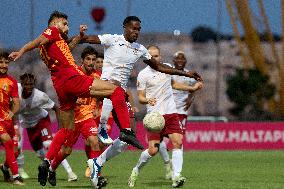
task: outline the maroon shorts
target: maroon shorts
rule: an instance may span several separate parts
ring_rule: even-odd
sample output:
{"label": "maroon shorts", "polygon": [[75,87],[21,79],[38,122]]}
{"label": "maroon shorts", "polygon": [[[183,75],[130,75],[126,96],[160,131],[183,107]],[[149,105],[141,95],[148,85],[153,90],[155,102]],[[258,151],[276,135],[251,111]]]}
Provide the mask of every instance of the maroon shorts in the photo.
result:
{"label": "maroon shorts", "polygon": [[164,137],[166,137],[170,134],[177,133],[183,134],[182,127],[181,122],[180,124],[179,118],[177,113],[173,113],[175,114],[169,114],[163,115],[163,116],[165,120],[165,126],[161,132],[159,133],[155,133],[147,131],[147,133],[148,141],[155,140],[160,140]]}
{"label": "maroon shorts", "polygon": [[[65,110],[69,110],[74,109],[75,105],[76,105],[76,101],[78,97],[90,97],[89,88],[92,85],[94,78],[90,76],[77,74],[72,74],[64,73],[70,71],[67,69],[61,72],[63,73],[60,76],[57,72],[57,77],[53,77],[53,81],[54,87],[56,91],[60,105],[60,109],[64,111]],[[73,71],[74,72],[72,69],[71,72]]]}
{"label": "maroon shorts", "polygon": [[95,119],[91,118],[86,120],[76,123],[75,124],[75,128],[73,132],[69,138],[65,141],[64,145],[70,147],[72,147],[77,141],[81,133],[86,140],[89,136],[96,136],[98,132],[98,127],[96,123]]}
{"label": "maroon shorts", "polygon": [[27,132],[30,143],[34,151],[37,151],[43,148],[43,142],[48,140],[52,140],[51,123],[49,116],[47,116],[47,117],[40,120],[35,126],[31,128],[27,128]]}
{"label": "maroon shorts", "polygon": [[183,114],[178,114],[180,122],[182,125],[182,129],[184,134],[186,130],[186,127],[187,115]]}

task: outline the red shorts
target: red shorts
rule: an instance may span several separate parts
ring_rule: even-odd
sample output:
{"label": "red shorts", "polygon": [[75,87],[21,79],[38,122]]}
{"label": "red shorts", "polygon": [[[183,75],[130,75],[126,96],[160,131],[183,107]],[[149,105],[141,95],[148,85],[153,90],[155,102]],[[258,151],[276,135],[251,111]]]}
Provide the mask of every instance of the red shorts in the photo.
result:
{"label": "red shorts", "polygon": [[13,122],[12,120],[7,121],[9,120],[5,121],[0,121],[0,135],[7,133],[11,138],[13,141],[14,147],[17,147],[18,145],[18,141],[19,139],[17,135],[16,134],[16,133]]}
{"label": "red shorts", "polygon": [[[60,105],[60,109],[64,111],[65,110],[69,110],[74,109],[78,97],[90,97],[89,88],[92,85],[94,78],[90,76],[85,75],[75,74],[73,69],[66,69],[61,71],[62,74],[56,73],[57,77],[52,77],[53,82],[58,98]],[[68,74],[69,70],[71,72]]]}
{"label": "red shorts", "polygon": [[34,151],[37,151],[43,148],[43,142],[48,140],[52,140],[51,124],[49,116],[47,116],[47,117],[40,120],[35,126],[31,128],[27,128],[27,132],[30,143]]}
{"label": "red shorts", "polygon": [[177,133],[183,134],[182,127],[181,122],[180,124],[179,118],[177,113],[173,113],[175,114],[169,114],[163,115],[163,116],[165,120],[165,127],[163,129],[160,133],[154,133],[147,131],[147,133],[148,141],[155,140],[160,140],[164,137],[166,137],[170,134]]}
{"label": "red shorts", "polygon": [[184,134],[186,130],[186,126],[187,116],[186,114],[178,114],[180,122],[182,125],[182,129]]}
{"label": "red shorts", "polygon": [[75,124],[75,128],[73,132],[70,137],[66,140],[64,144],[65,146],[72,147],[77,141],[81,133],[86,140],[89,136],[96,136],[98,132],[98,127],[96,123],[95,119],[91,118],[86,120],[76,123]]}

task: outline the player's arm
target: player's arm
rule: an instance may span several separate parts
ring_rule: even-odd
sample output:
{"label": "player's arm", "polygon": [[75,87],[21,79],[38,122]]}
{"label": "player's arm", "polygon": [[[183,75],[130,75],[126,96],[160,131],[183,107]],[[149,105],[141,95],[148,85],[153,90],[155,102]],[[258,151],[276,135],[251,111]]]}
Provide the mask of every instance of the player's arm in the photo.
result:
{"label": "player's arm", "polygon": [[85,32],[87,29],[87,25],[80,25],[80,30],[78,35],[76,36],[74,36],[69,39],[68,40],[67,42],[69,47],[71,51],[78,45],[76,44],[79,44],[84,37],[85,36]]}
{"label": "player's arm", "polygon": [[128,98],[132,108],[134,112],[138,112],[139,111],[137,107],[135,106],[134,101],[133,95],[130,89],[128,87],[127,91],[128,97],[130,98]]}
{"label": "player's arm", "polygon": [[194,99],[194,93],[190,93],[188,96],[188,98],[184,101],[186,102],[185,105],[184,110],[187,111],[190,107]]}
{"label": "player's arm", "polygon": [[101,44],[101,42],[98,36],[96,35],[85,35],[81,40],[82,43],[97,44]]}
{"label": "player's arm", "polygon": [[146,94],[145,90],[137,90],[138,94],[138,98],[140,103],[143,104],[148,104],[152,106],[154,106],[156,103],[156,98],[146,98]]}
{"label": "player's arm", "polygon": [[9,118],[13,118],[14,115],[19,111],[20,107],[20,102],[19,98],[13,97],[11,103],[11,109],[9,113]]}
{"label": "player's arm", "polygon": [[43,45],[49,42],[49,38],[48,40],[44,35],[40,35],[39,37],[34,40],[29,42],[23,46],[20,50],[16,52],[12,52],[9,56],[9,58],[10,58],[14,61],[15,61],[21,57],[21,56],[27,52],[32,50],[40,46],[41,45]]}
{"label": "player's arm", "polygon": [[203,83],[202,82],[198,82],[191,86],[192,85],[188,85],[183,83],[176,82],[176,81],[172,79],[172,88],[178,90],[187,91],[191,93],[196,91],[202,88],[203,87]]}
{"label": "player's arm", "polygon": [[198,81],[202,81],[202,79],[200,75],[197,72],[193,71],[188,71],[188,72],[181,70],[176,69],[169,66],[156,61],[154,58],[152,58],[148,60],[144,60],[143,62],[150,66],[153,69],[160,72],[171,75],[177,75],[184,76],[196,79]]}

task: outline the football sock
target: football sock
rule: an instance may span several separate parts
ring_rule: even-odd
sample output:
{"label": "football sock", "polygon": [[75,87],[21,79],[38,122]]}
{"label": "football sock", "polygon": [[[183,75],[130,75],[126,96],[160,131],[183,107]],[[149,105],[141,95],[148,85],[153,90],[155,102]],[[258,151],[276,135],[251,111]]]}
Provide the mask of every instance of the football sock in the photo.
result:
{"label": "football sock", "polygon": [[[60,150],[56,156],[55,156],[50,165],[50,169],[51,171],[55,171],[58,167],[60,164],[61,163],[63,163],[63,161],[66,157],[64,155],[61,150]],[[64,168],[65,168],[63,164],[62,164]]]}
{"label": "football sock", "polygon": [[71,173],[72,171],[72,169],[70,165],[66,159],[64,159],[61,163],[61,164],[64,168],[67,173]]}
{"label": "football sock", "polygon": [[121,87],[117,87],[114,91],[110,97],[113,107],[113,115],[114,119],[118,125],[120,129],[130,129],[130,125],[129,112],[125,99],[126,98],[125,93],[125,92]]}
{"label": "football sock", "polygon": [[152,156],[149,154],[148,149],[146,149],[146,150],[142,152],[139,159],[137,164],[136,165],[134,169],[135,169],[135,171],[139,172],[142,167],[147,164],[147,163]]}
{"label": "football sock", "polygon": [[23,168],[24,166],[24,154],[22,153],[20,153],[17,158],[17,163],[19,167],[19,168]]}
{"label": "football sock", "polygon": [[164,163],[169,163],[170,161],[169,155],[167,149],[166,143],[163,141],[162,141],[159,146],[159,152],[162,157],[162,158],[164,161]]}
{"label": "football sock", "polygon": [[183,162],[183,150],[181,149],[173,149],[172,152],[172,160],[173,174],[173,178],[178,177],[176,176],[180,176],[182,170]]}
{"label": "football sock", "polygon": [[102,108],[101,115],[100,119],[99,128],[102,127],[106,130],[107,130],[106,126],[111,112],[113,108],[112,101],[110,99],[104,98]]}
{"label": "football sock", "polygon": [[5,166],[10,168],[11,171],[13,176],[16,175],[18,175],[18,166],[14,153],[14,145],[12,140],[11,140],[4,142],[3,145],[5,149],[6,155],[6,157]]}
{"label": "football sock", "polygon": [[111,159],[119,154],[125,149],[126,149],[128,145],[124,142],[117,138],[118,139],[115,139],[111,145],[97,158],[97,163],[101,166],[107,161]]}
{"label": "football sock", "polygon": [[97,158],[98,157],[103,153],[104,149],[99,151],[92,150],[90,146],[86,145],[85,146],[85,151],[88,158],[89,159]]}

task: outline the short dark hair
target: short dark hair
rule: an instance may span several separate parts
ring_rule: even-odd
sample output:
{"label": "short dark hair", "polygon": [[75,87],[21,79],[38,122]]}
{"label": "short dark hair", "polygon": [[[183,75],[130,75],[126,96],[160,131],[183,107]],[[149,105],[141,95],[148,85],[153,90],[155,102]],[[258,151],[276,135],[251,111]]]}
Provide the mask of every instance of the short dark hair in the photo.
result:
{"label": "short dark hair", "polygon": [[102,53],[98,53],[97,58],[101,58],[104,59],[104,54]]}
{"label": "short dark hair", "polygon": [[124,26],[132,21],[137,21],[141,23],[141,20],[136,16],[129,16],[125,18],[123,22],[123,26]]}
{"label": "short dark hair", "polygon": [[21,83],[23,83],[28,80],[33,80],[35,83],[36,78],[34,74],[30,73],[25,73],[21,75],[20,78]]}
{"label": "short dark hair", "polygon": [[68,16],[64,13],[57,11],[53,11],[55,12],[52,12],[50,16],[48,22],[48,26],[53,20],[53,19],[57,18],[61,18],[68,19]]}
{"label": "short dark hair", "polygon": [[9,59],[9,53],[0,49],[0,58]]}
{"label": "short dark hair", "polygon": [[85,48],[84,49],[81,54],[81,58],[83,59],[88,55],[96,55],[97,58],[98,54],[99,53],[95,50],[96,49],[90,46],[88,46]]}

